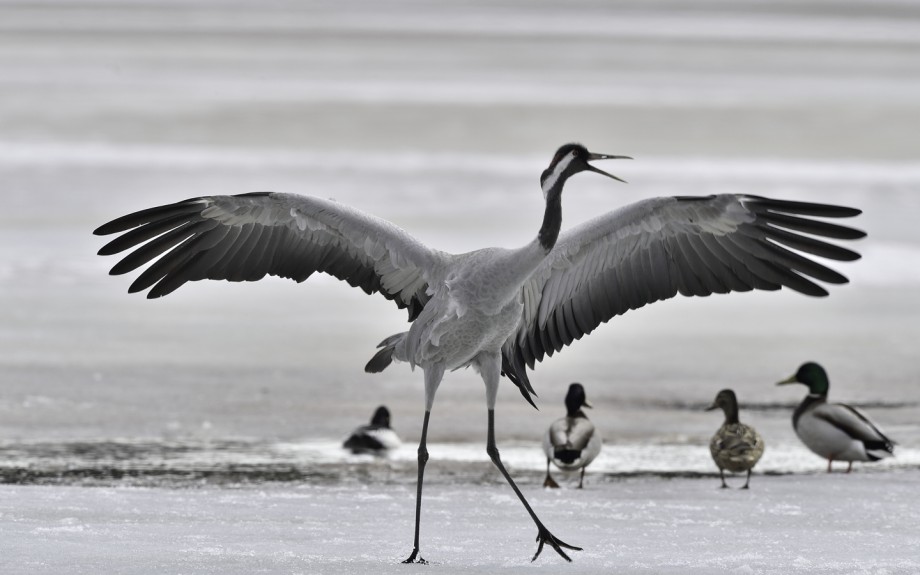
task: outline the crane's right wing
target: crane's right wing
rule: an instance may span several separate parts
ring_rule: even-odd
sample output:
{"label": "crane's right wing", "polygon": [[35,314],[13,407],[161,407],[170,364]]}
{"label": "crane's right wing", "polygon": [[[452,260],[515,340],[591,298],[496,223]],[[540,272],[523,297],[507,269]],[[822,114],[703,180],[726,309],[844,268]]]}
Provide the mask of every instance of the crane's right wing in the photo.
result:
{"label": "crane's right wing", "polygon": [[664,197],[645,200],[599,216],[560,235],[556,246],[523,287],[524,309],[520,329],[503,345],[503,372],[524,390],[532,392],[525,369],[569,345],[617,315],[677,295],[698,296],[735,291],[776,290],[784,286],[811,296],[825,296],[828,292],[809,278],[836,284],[847,283],[847,278],[808,257],[812,255],[839,261],[852,261],[861,257],[855,252],[828,242],[825,238],[851,240],[866,236],[862,231],[813,218],[853,218],[861,212],[856,209],[831,205],[773,199],[743,194],[725,194],[699,197]]}
{"label": "crane's right wing", "polygon": [[102,235],[125,232],[98,250],[100,255],[109,255],[136,248],[113,267],[110,273],[114,276],[132,271],[159,257],[130,285],[129,294],[150,288],[148,299],[167,295],[187,282],[208,279],[235,281],[257,281],[267,274],[303,281],[316,272],[327,273],[369,293],[379,292],[402,308],[408,308],[410,320],[415,318],[428,301],[427,287],[443,267],[447,254],[429,248],[392,223],[330,200],[298,195],[261,192],[242,195],[199,197],[126,215],[101,226],[93,233]]}

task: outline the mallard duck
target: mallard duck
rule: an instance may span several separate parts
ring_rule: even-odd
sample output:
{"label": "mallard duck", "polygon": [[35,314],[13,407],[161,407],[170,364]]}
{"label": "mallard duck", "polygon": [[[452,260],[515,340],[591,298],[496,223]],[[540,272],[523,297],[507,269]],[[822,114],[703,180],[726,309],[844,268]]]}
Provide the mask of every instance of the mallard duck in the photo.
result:
{"label": "mallard duck", "polygon": [[344,442],[343,447],[350,450],[355,454],[366,453],[381,455],[390,450],[400,446],[401,442],[398,436],[390,427],[390,411],[384,406],[380,406],[376,410],[369,424],[356,428]]}
{"label": "mallard duck", "polygon": [[710,441],[710,451],[713,459],[719,469],[723,489],[728,487],[724,478],[724,469],[734,473],[747,471],[747,479],[742,489],[748,489],[752,469],[762,456],[765,447],[762,437],[750,426],[739,422],[739,410],[735,393],[730,389],[722,389],[716,396],[713,403],[705,411],[709,411],[720,408],[724,411],[725,421]]}
{"label": "mallard duck", "polygon": [[794,375],[777,383],[777,385],[800,383],[809,387],[809,393],[793,413],[793,426],[799,438],[810,450],[828,461],[827,471],[831,473],[833,460],[848,461],[847,474],[852,470],[852,461],[876,461],[893,455],[895,442],[888,437],[864,414],[852,406],[840,403],[828,403],[829,380],[826,371],[817,363],[809,362],[802,365]]}
{"label": "mallard duck", "polygon": [[543,448],[547,458],[547,472],[543,487],[558,488],[559,486],[551,476],[550,469],[551,462],[563,471],[572,471],[580,469],[581,473],[578,487],[582,489],[585,469],[599,455],[603,441],[599,432],[580,408],[584,407],[591,408],[591,404],[587,401],[584,387],[579,383],[572,383],[564,400],[568,415],[553,422],[548,429],[543,439]]}

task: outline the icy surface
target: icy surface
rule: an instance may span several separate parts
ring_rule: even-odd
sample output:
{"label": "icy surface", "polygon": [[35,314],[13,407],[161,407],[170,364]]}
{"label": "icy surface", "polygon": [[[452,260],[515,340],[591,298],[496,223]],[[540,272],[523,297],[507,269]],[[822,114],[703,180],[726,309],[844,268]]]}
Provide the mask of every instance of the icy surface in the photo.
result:
{"label": "icy surface", "polygon": [[[644,478],[605,482],[589,481],[585,489],[542,490],[538,485],[524,486],[525,494],[548,527],[562,540],[584,548],[568,566],[549,549],[532,565],[535,529],[511,490],[502,484],[461,485],[435,483],[426,489],[422,520],[422,555],[432,563],[425,571],[455,573],[621,573],[908,574],[920,571],[920,507],[916,506],[918,471],[887,472],[754,478],[751,490],[719,489],[717,479],[674,479]],[[403,574],[420,568],[398,564],[411,551],[414,488],[406,485],[378,484],[339,486],[269,484],[255,487],[179,489],[0,486],[0,567],[5,574],[113,573],[128,574],[165,573],[250,573]]]}

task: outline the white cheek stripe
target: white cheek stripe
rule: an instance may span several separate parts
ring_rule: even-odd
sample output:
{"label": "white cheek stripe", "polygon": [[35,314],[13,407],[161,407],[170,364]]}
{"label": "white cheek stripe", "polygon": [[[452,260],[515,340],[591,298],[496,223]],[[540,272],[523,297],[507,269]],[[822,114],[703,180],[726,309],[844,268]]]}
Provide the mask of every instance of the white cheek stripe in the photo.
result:
{"label": "white cheek stripe", "polygon": [[543,193],[545,199],[548,193],[548,192],[555,184],[560,176],[567,168],[569,164],[573,161],[575,156],[573,151],[568,154],[558,163],[556,165],[552,173],[546,179],[543,184]]}

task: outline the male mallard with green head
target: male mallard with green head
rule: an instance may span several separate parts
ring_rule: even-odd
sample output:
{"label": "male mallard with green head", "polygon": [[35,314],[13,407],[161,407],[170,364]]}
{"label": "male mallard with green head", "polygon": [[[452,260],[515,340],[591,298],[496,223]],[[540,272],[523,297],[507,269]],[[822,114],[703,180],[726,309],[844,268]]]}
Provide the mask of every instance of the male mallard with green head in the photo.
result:
{"label": "male mallard with green head", "polygon": [[780,385],[800,383],[809,387],[809,393],[793,413],[793,426],[799,438],[810,450],[828,461],[827,471],[831,472],[832,460],[848,461],[847,474],[852,470],[852,461],[873,461],[892,456],[895,442],[889,438],[863,413],[850,405],[828,402],[829,381],[826,371],[817,363],[809,362],[802,365],[794,375],[776,384]]}

